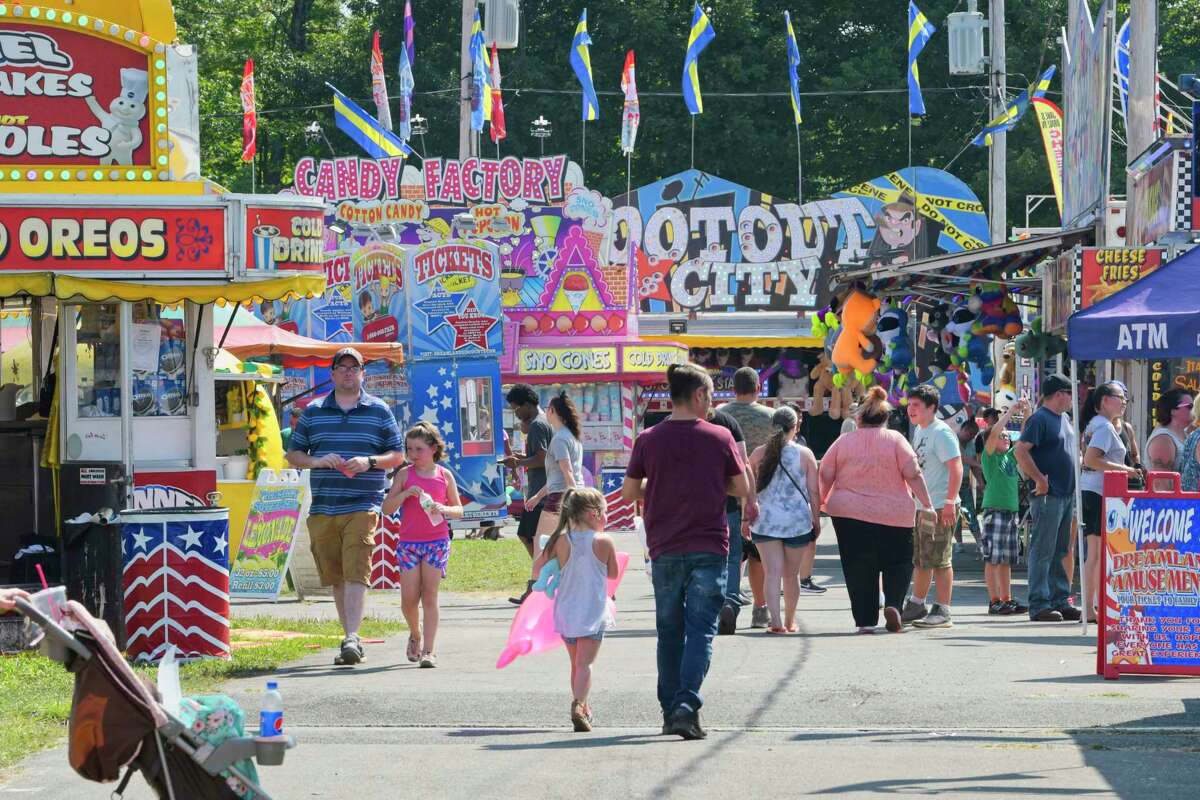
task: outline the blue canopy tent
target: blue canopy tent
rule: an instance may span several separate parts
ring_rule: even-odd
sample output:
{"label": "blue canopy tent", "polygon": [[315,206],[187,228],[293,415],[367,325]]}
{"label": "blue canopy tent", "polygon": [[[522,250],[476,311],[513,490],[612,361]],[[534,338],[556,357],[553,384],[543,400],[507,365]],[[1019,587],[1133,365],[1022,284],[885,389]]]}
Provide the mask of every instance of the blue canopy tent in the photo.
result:
{"label": "blue canopy tent", "polygon": [[1193,357],[1200,355],[1200,248],[1194,248],[1109,297],[1086,309],[1075,313],[1067,320],[1069,355],[1073,360],[1150,359]]}
{"label": "blue canopy tent", "polygon": [[[1120,291],[1088,308],[1072,314],[1067,323],[1068,341],[1075,420],[1081,419],[1078,404],[1077,362],[1083,360],[1153,359],[1192,357],[1200,355],[1200,246],[1169,262]],[[1090,597],[1081,548],[1079,548],[1082,595],[1086,603]],[[1076,458],[1076,513],[1078,518],[1081,500],[1079,481],[1080,463]],[[1087,613],[1082,626],[1086,634]]]}

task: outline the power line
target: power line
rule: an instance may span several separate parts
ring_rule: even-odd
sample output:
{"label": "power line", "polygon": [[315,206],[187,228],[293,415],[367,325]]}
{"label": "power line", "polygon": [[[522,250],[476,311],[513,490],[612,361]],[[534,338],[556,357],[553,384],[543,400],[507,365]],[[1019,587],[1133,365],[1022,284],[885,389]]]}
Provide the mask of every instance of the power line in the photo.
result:
{"label": "power line", "polygon": [[[816,98],[825,97],[906,94],[907,88],[890,89],[856,89],[800,92],[802,97]],[[518,98],[520,93],[581,96],[583,91],[578,90],[517,87],[504,89],[505,93]],[[719,92],[705,91],[705,97],[749,98],[764,97],[790,97],[787,91],[755,92]],[[286,106],[258,110],[257,115],[262,116],[297,111],[319,110],[333,108],[333,103]],[[954,87],[922,87],[922,92],[937,93],[957,92],[961,90],[986,89],[984,85],[966,85]],[[656,97],[679,98],[683,96],[682,91],[639,91],[640,97]],[[435,96],[458,93],[460,88],[452,88],[414,92],[414,96]],[[240,118],[244,115],[240,112],[201,115],[200,119]],[[598,95],[623,96],[622,92],[614,90],[597,90]],[[373,102],[372,98],[359,99],[354,101],[363,104]]]}

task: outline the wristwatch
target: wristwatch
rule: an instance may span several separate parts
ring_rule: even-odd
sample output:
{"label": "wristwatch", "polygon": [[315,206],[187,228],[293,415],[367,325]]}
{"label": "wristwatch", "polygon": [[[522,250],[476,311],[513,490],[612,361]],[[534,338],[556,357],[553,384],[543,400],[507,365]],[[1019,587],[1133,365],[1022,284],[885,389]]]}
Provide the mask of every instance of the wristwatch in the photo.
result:
{"label": "wristwatch", "polygon": [[377,458],[373,456],[368,456],[367,460],[370,469],[375,469],[377,465]]}

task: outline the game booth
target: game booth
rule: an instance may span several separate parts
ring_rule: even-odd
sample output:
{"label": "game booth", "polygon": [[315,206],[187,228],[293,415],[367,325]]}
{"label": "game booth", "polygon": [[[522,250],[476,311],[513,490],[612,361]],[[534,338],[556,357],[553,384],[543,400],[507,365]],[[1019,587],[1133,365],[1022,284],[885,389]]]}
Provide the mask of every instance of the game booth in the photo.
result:
{"label": "game booth", "polygon": [[[840,379],[831,354],[842,325],[839,301],[849,288],[836,280],[846,272],[893,265],[897,268],[941,254],[961,254],[986,246],[989,232],[981,204],[966,185],[948,173],[928,168],[908,168],[868,180],[820,200],[796,203],[693,169],[651,183],[615,200],[613,261],[620,260],[632,247],[635,265],[634,282],[642,339],[671,339],[690,346],[690,358],[712,373],[718,403],[733,399],[732,376],[739,367],[750,366],[760,374],[760,401],[770,406],[789,402],[807,411],[801,433],[819,455],[831,444],[864,388],[851,369]],[[670,413],[666,387],[654,387],[645,393],[647,423]],[[907,314],[891,320],[890,343],[914,339]],[[911,345],[896,352],[888,372],[907,371]]]}
{"label": "game booth", "polygon": [[25,442],[0,478],[0,492],[21,507],[44,510],[1,533],[0,559],[7,560],[26,537],[40,537],[59,553],[68,593],[106,621],[130,656],[155,660],[173,644],[181,657],[228,656],[228,513],[217,491],[214,304],[320,296],[325,288],[323,205],[305,198],[229,194],[199,177],[198,86],[195,51],[177,42],[169,3],[105,3],[107,19],[89,16],[94,3],[0,6],[0,33],[29,57],[3,65],[4,75],[64,90],[22,96],[19,115],[4,113],[0,128],[8,147],[0,158],[0,293],[5,307],[26,309],[30,385],[19,387],[1,425],[9,440]]}
{"label": "game booth", "polygon": [[[1174,473],[1149,473],[1144,491],[1131,491],[1121,473],[1106,473],[1104,483],[1104,530],[1099,593],[1097,673],[1113,680],[1123,674],[1200,674],[1200,493],[1181,491],[1180,476]],[[1200,352],[1200,286],[1194,278],[1200,268],[1200,249],[1193,249],[1118,292],[1071,316],[1067,323],[1073,381],[1079,360],[1196,358]]]}

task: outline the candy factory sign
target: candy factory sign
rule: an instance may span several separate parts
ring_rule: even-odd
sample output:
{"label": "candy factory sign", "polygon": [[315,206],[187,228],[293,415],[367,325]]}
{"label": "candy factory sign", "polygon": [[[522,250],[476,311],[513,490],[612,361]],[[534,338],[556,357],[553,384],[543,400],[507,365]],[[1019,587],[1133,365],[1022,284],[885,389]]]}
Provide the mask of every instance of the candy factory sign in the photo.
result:
{"label": "candy factory sign", "polygon": [[499,160],[471,158],[460,161],[456,159],[428,158],[423,163],[423,169],[426,200],[431,203],[462,205],[468,201],[490,203],[520,199],[532,204],[550,204],[564,199],[564,179],[567,163],[566,155],[520,159],[510,156]]}
{"label": "candy factory sign", "polygon": [[[51,180],[114,178],[141,180],[165,178],[169,155],[165,57],[154,53],[155,42],[140,33],[126,38],[120,26],[82,27],[87,17],[64,13],[52,19],[15,19],[11,14],[0,20],[0,175],[8,179]],[[90,169],[105,167],[142,167],[131,174]]]}
{"label": "candy factory sign", "polygon": [[319,197],[329,202],[391,200],[401,198],[401,181],[405,159],[397,157],[378,160],[353,157],[345,157],[318,161],[310,157],[300,158],[294,169],[293,188],[297,194],[307,197]]}

